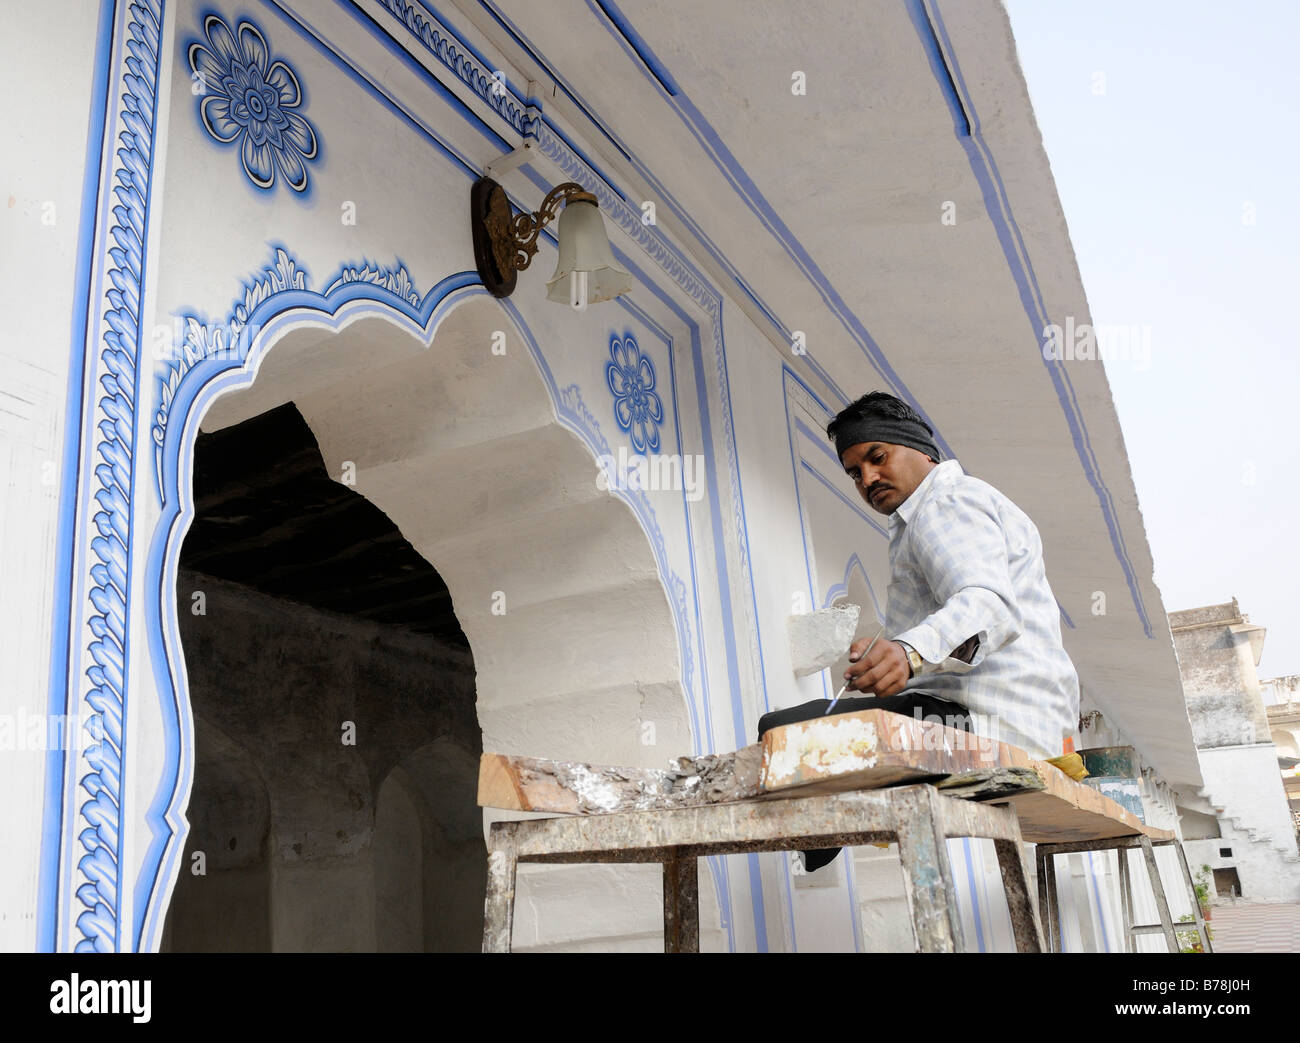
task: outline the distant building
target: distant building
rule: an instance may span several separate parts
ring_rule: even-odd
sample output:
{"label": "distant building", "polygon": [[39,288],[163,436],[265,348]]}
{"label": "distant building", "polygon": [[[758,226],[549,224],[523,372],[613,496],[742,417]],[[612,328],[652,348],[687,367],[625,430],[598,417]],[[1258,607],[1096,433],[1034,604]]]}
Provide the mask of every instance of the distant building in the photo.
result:
{"label": "distant building", "polygon": [[1289,719],[1266,711],[1263,686],[1256,672],[1267,630],[1250,622],[1234,599],[1228,603],[1172,612],[1169,617],[1183,680],[1184,691],[1205,783],[1195,794],[1180,792],[1178,800],[1187,857],[1193,868],[1209,864],[1218,896],[1237,896],[1256,901],[1300,901],[1300,871],[1292,809],[1279,772],[1279,754],[1296,757],[1297,704],[1291,703],[1290,727],[1279,749],[1269,725]]}
{"label": "distant building", "polygon": [[1300,838],[1300,675],[1290,675],[1261,681],[1269,726],[1278,754],[1278,764],[1297,836]]}

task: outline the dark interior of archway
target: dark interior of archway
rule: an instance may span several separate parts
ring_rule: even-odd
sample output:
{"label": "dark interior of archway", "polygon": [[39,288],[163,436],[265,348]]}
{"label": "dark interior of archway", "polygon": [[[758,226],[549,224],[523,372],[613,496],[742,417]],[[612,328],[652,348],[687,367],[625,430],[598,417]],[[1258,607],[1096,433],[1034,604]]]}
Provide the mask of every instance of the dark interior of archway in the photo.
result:
{"label": "dark interior of archway", "polygon": [[417,552],[381,510],[328,473],[312,431],[292,402],[196,440],[193,480],[195,516],[181,553],[181,567],[248,586],[271,596],[432,635],[467,648],[468,643],[453,612],[450,593],[436,570]]}
{"label": "dark interior of archway", "polygon": [[296,407],[289,404],[196,440],[193,474],[195,516],[180,554],[175,596],[194,727],[194,780],[186,816],[191,826],[161,945],[167,951],[460,951],[478,949],[487,863],[475,785],[481,748],[473,657],[453,611],[446,585],[380,509],[328,474],[314,436]]}

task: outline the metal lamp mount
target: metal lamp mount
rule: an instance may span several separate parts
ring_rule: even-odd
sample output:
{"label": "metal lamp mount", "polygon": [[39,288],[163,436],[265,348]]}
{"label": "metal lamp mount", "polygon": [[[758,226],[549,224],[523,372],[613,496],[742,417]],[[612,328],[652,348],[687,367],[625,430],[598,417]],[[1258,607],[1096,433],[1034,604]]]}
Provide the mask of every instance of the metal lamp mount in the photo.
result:
{"label": "metal lamp mount", "polygon": [[497,298],[507,297],[514,291],[518,272],[527,269],[538,249],[537,240],[542,229],[556,217],[561,205],[576,201],[597,203],[596,197],[574,181],[560,184],[548,192],[537,212],[514,214],[505,192],[497,182],[487,176],[476,181],[471,191],[471,220],[477,269],[484,286]]}

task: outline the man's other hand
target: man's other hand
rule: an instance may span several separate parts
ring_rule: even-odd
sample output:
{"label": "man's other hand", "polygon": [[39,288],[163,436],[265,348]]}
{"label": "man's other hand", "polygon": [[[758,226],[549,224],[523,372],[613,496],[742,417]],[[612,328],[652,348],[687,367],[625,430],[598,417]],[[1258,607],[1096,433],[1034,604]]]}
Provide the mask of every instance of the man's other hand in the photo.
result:
{"label": "man's other hand", "polygon": [[[902,691],[910,676],[910,668],[905,650],[901,644],[891,641],[877,641],[867,654],[869,640],[854,642],[850,649],[850,663],[844,677],[850,689],[879,696],[890,696]],[[856,662],[852,661],[855,657],[859,657]]]}

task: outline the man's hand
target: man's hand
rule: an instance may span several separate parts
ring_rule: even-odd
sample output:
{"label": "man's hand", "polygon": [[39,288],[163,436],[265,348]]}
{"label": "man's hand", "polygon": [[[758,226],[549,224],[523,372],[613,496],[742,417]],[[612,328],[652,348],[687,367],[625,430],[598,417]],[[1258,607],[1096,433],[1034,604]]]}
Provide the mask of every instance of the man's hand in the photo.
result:
{"label": "man's hand", "polygon": [[865,639],[852,644],[850,650],[850,664],[844,676],[849,688],[856,691],[872,693],[877,696],[890,696],[902,691],[910,676],[910,668],[906,653],[900,643],[891,641],[877,641],[868,654],[864,655],[871,644],[870,640]]}

